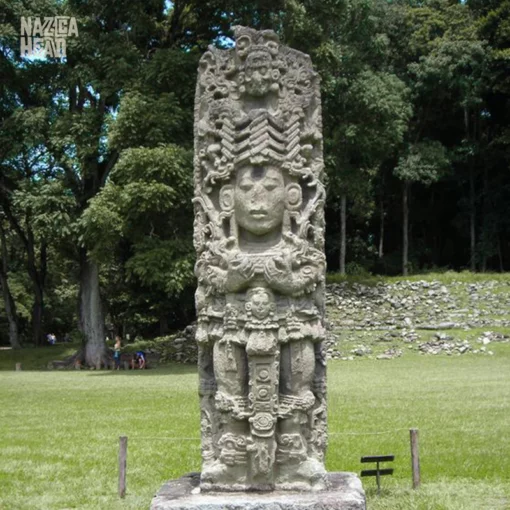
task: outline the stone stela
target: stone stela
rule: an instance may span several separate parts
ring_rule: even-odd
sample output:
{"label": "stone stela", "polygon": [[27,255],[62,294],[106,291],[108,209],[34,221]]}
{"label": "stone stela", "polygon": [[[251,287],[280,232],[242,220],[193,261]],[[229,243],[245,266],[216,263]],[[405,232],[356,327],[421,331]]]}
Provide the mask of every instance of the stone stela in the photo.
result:
{"label": "stone stela", "polygon": [[223,51],[212,47],[200,59],[195,108],[195,229],[198,329],[202,450],[201,490],[239,491],[284,489],[313,490],[323,489],[327,486],[324,456],[327,441],[323,295],[325,278],[323,166],[319,80],[308,55],[281,45],[275,32],[235,27],[236,48]]}
{"label": "stone stela", "polygon": [[194,209],[194,244],[198,255],[195,270],[198,281],[196,294],[199,385],[201,419],[202,473],[167,482],[152,501],[151,510],[279,509],[284,510],[365,510],[365,497],[359,478],[353,473],[327,473],[323,464],[327,444],[326,365],[324,314],[325,259],[324,250],[324,190],[319,78],[308,55],[281,45],[275,32],[235,27],[236,48],[222,50],[210,47],[200,60],[195,107]]}

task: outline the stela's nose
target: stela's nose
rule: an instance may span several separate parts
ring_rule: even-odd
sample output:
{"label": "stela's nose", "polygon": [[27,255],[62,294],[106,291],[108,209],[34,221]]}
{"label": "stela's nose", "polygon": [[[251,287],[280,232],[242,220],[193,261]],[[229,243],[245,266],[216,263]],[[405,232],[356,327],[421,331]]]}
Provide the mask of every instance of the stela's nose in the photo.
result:
{"label": "stela's nose", "polygon": [[255,184],[251,191],[249,199],[250,199],[250,204],[257,205],[255,204],[260,204],[264,195],[264,189],[262,185],[258,183],[256,184]]}

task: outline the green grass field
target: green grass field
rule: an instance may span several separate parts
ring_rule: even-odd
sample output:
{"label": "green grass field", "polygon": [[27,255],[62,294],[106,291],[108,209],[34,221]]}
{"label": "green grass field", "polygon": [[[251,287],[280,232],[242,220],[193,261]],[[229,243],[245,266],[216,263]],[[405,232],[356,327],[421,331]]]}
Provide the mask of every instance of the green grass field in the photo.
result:
{"label": "green grass field", "polygon": [[422,273],[405,276],[391,276],[371,275],[370,273],[359,275],[342,275],[338,273],[327,273],[327,283],[340,283],[346,281],[352,283],[362,283],[366,285],[375,285],[380,282],[389,283],[394,283],[400,281],[438,281],[445,285],[454,282],[461,282],[468,283],[494,281],[504,284],[510,283],[510,273],[473,273],[469,271],[464,271],[460,272],[447,270],[442,272],[438,272]]}
{"label": "green grass field", "polygon": [[[0,350],[0,406],[0,509],[147,509],[153,495],[165,480],[200,469],[199,421],[196,371],[194,367],[175,365],[145,372],[69,371],[13,371],[16,353]],[[425,357],[407,351],[402,358],[389,361],[361,359],[350,362],[331,361],[329,365],[329,420],[330,438],[327,462],[328,470],[361,471],[361,455],[395,453],[395,476],[383,478],[383,495],[378,498],[374,492],[375,479],[364,479],[370,510],[510,510],[510,344],[494,344],[495,356]],[[419,491],[410,490],[411,478],[408,430],[412,427],[419,427],[423,486]],[[126,500],[117,499],[117,463],[119,435],[128,435],[128,488]],[[43,362],[51,349],[39,349],[39,363]],[[30,353],[22,354],[25,367],[30,367]]]}

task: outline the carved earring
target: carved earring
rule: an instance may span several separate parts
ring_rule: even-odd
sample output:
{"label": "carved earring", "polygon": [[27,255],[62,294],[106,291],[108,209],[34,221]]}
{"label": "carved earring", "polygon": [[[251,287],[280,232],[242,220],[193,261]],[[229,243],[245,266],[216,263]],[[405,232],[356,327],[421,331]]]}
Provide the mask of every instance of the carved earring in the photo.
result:
{"label": "carved earring", "polygon": [[231,185],[226,185],[221,188],[219,196],[219,202],[220,206],[223,211],[228,212],[232,211],[234,207],[234,187]]}
{"label": "carved earring", "polygon": [[236,242],[234,237],[232,237],[236,229],[235,215],[233,211],[234,211],[234,187],[231,185],[226,185],[221,188],[219,195],[219,204],[222,211],[220,215],[221,221],[228,220],[228,231],[225,235],[233,241]]}
{"label": "carved earring", "polygon": [[291,211],[297,210],[301,207],[302,201],[302,190],[300,185],[296,183],[291,183],[286,186],[285,202],[286,208]]}

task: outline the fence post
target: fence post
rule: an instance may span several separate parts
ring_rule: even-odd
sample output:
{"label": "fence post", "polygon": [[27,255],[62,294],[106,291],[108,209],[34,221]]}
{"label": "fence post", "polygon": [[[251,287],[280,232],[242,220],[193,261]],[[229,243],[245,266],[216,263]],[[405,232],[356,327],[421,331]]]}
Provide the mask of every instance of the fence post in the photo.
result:
{"label": "fence post", "polygon": [[21,371],[22,369],[22,364],[20,363],[16,363],[15,367],[16,371]]}
{"label": "fence post", "polygon": [[127,436],[121,436],[119,439],[119,477],[118,492],[120,498],[124,498],[126,493],[126,478],[127,456]]}
{"label": "fence post", "polygon": [[413,489],[418,489],[421,483],[420,474],[419,446],[418,435],[419,432],[418,429],[410,429],[410,439],[411,453],[412,471]]}

